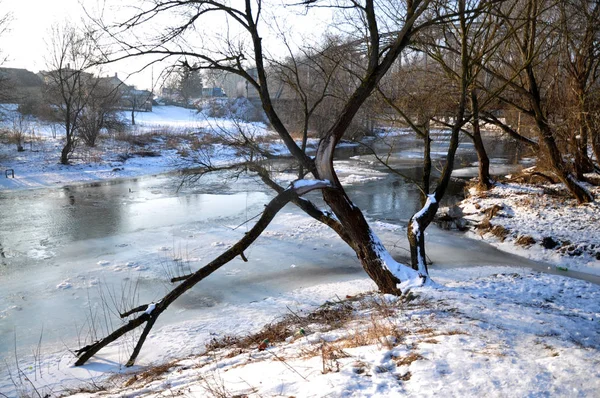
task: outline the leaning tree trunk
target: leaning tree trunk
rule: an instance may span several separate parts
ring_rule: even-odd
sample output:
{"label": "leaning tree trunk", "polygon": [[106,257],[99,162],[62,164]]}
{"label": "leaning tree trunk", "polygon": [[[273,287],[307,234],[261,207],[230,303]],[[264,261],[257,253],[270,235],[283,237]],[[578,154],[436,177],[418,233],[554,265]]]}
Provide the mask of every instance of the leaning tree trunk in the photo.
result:
{"label": "leaning tree trunk", "polygon": [[562,183],[564,183],[567,188],[579,204],[594,202],[594,197],[568,170],[563,160],[550,128],[543,118],[538,118],[536,114],[536,121],[541,140],[545,149],[550,164],[554,172]]}
{"label": "leaning tree trunk", "polygon": [[390,266],[382,255],[386,252],[374,235],[370,227],[366,221],[360,209],[352,204],[344,192],[337,190],[329,190],[324,193],[323,197],[339,220],[344,227],[346,231],[352,238],[356,255],[364,269],[371,279],[375,282],[382,293],[386,293],[398,295],[402,293],[398,286],[401,282],[388,267]]}
{"label": "leaning tree trunk", "polygon": [[563,159],[551,129],[542,110],[540,93],[531,65],[526,68],[526,74],[529,85],[530,100],[533,110],[533,114],[540,140],[540,145],[545,151],[552,170],[573,196],[580,204],[594,201],[593,195],[569,172]]}
{"label": "leaning tree trunk", "polygon": [[[528,62],[525,67],[525,78],[528,85],[529,100],[532,107],[534,119],[535,120],[540,141],[540,146],[544,148],[547,155],[549,163],[553,171],[559,179],[567,188],[579,204],[593,202],[595,197],[568,171],[549,124],[545,113],[542,109],[542,104],[540,91],[535,74],[532,63]],[[534,38],[536,33],[536,24],[530,22],[528,29],[529,37]],[[526,52],[533,55],[534,49],[534,40],[532,38],[527,44]],[[537,11],[537,3],[533,2],[528,2],[529,12],[535,15]],[[536,22],[533,18],[531,21]]]}
{"label": "leaning tree trunk", "polygon": [[335,133],[330,132],[320,143],[315,160],[316,170],[320,179],[330,181],[333,188],[323,189],[323,198],[333,212],[353,243],[352,247],[365,271],[376,284],[381,292],[399,295],[401,291],[399,285],[420,279],[419,284],[424,283],[428,274],[418,274],[402,264],[395,262],[371,229],[360,209],[352,203],[343,188],[333,168],[333,155],[336,144]]}

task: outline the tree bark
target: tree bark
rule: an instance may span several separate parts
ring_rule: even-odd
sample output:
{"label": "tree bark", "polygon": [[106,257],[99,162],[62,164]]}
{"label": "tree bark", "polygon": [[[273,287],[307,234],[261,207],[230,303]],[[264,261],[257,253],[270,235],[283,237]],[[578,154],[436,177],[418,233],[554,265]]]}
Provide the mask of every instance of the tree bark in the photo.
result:
{"label": "tree bark", "polygon": [[584,83],[579,83],[578,86],[577,93],[579,109],[578,121],[579,125],[579,136],[575,138],[575,146],[576,150],[575,159],[575,169],[578,180],[585,180],[584,173],[590,173],[595,169],[592,161],[588,155],[588,147],[591,138],[593,140],[591,129],[590,111],[584,87]]}
{"label": "tree bark", "polygon": [[592,144],[593,152],[595,156],[597,165],[600,169],[600,131],[596,128],[592,130]]}
{"label": "tree bark", "polygon": [[383,293],[398,295],[402,293],[398,286],[401,282],[388,267],[392,265],[383,256],[387,253],[371,229],[360,209],[351,202],[345,192],[338,190],[327,190],[323,192],[323,197],[343,226],[345,231],[350,237],[353,244],[353,248],[364,270],[377,285],[379,290]]}
{"label": "tree bark", "polygon": [[71,132],[67,132],[65,145],[61,151],[61,157],[60,162],[64,165],[68,165],[69,163],[70,155],[73,151],[74,147],[74,141]]}
{"label": "tree bark", "polygon": [[478,159],[478,176],[480,189],[488,190],[492,187],[493,183],[490,173],[490,162],[481,135],[479,113],[479,106],[477,94],[475,90],[471,90],[470,97],[472,112],[473,140]]}

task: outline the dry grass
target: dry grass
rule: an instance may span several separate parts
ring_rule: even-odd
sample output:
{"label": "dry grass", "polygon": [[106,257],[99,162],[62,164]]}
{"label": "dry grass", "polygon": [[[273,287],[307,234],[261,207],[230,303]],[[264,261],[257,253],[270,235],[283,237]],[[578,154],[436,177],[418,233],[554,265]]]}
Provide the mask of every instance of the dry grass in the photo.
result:
{"label": "dry grass", "polygon": [[345,348],[351,348],[377,344],[376,345],[390,349],[405,338],[405,331],[398,328],[390,319],[378,316],[372,315],[364,327],[364,325],[353,330],[347,338],[339,343]]}
{"label": "dry grass", "polygon": [[[416,296],[410,295],[392,300],[387,296],[368,294],[325,303],[314,312],[302,316],[292,311],[278,322],[267,325],[257,333],[246,336],[228,336],[212,340],[207,346],[207,351],[198,364],[192,366],[200,368],[240,354],[249,355],[247,360],[243,360],[232,367],[243,366],[250,360],[280,360],[286,367],[304,377],[288,360],[300,358],[320,360],[322,374],[338,372],[349,367],[354,373],[369,377],[378,373],[389,373],[400,382],[409,380],[412,374],[407,370],[413,362],[427,359],[415,350],[420,343],[441,344],[437,336],[467,334],[458,329],[440,330],[435,326],[423,323],[422,319],[414,321],[402,321],[408,308],[419,311],[436,304],[428,301],[415,300]],[[410,351],[392,358],[389,364],[382,365],[366,364],[358,358],[353,358],[353,349],[366,346],[376,346],[388,350],[403,344]],[[218,370],[208,370],[199,380],[207,397],[229,397],[233,396]],[[144,385],[163,378],[177,366],[175,362],[149,368],[125,381],[124,387]],[[306,343],[283,346],[279,349],[267,349],[264,354],[255,355],[260,343],[268,339],[270,344],[275,344],[288,340],[291,336],[302,337],[305,332],[308,336]],[[251,395],[257,391],[249,383],[248,388],[241,396]],[[310,337],[314,332],[325,333],[329,331],[335,331],[321,338]],[[167,386],[169,392],[176,395],[182,392]],[[191,365],[181,366],[176,369],[186,369]],[[487,355],[500,355],[491,351]],[[411,344],[405,343],[410,338]]]}
{"label": "dry grass", "polygon": [[490,220],[496,216],[502,209],[503,211],[503,206],[495,204],[489,208],[485,209],[483,212],[487,217]]}
{"label": "dry grass", "polygon": [[125,142],[133,146],[142,147],[158,142],[162,134],[156,132],[144,133],[135,134],[129,131],[123,131],[115,134],[115,139],[119,141]]}
{"label": "dry grass", "polygon": [[414,362],[418,360],[425,360],[425,358],[419,354],[414,352],[412,352],[405,356],[396,358],[394,362],[395,362],[396,366],[409,366]]}
{"label": "dry grass", "polygon": [[521,235],[519,236],[518,236],[515,242],[516,244],[527,247],[528,246],[530,246],[536,243],[536,241],[533,237],[526,235]]}
{"label": "dry grass", "polygon": [[504,241],[508,235],[509,235],[510,231],[504,227],[500,225],[495,225],[490,229],[490,233],[497,237],[502,241]]}
{"label": "dry grass", "polygon": [[206,347],[207,351],[212,351],[227,348],[236,348],[238,352],[250,349],[256,349],[261,342],[268,340],[270,344],[278,343],[282,342],[302,329],[307,333],[311,333],[311,325],[319,325],[319,331],[326,331],[340,328],[353,318],[354,308],[350,302],[328,302],[315,311],[306,316],[300,316],[294,313],[288,315],[278,322],[266,325],[260,332],[245,336],[225,336],[221,338],[211,340]]}
{"label": "dry grass", "polygon": [[141,383],[146,384],[152,381],[157,379],[164,374],[166,374],[170,369],[174,367],[176,362],[172,361],[164,364],[153,366],[148,368],[144,371],[140,373],[134,375],[125,382],[123,386],[127,387],[137,383]]}
{"label": "dry grass", "polygon": [[339,359],[350,357],[351,356],[336,344],[332,344],[324,342],[321,345],[322,369],[322,373],[325,374],[332,372],[339,372],[340,368],[340,364]]}

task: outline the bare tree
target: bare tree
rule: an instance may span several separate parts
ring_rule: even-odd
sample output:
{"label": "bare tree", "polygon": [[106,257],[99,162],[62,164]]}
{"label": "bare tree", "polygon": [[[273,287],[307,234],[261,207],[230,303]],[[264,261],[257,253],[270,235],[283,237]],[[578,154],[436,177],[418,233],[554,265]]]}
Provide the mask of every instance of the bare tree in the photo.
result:
{"label": "bare tree", "polygon": [[95,146],[102,130],[102,129],[112,127],[118,122],[118,105],[121,99],[121,94],[119,89],[108,84],[102,81],[94,81],[98,79],[94,78],[89,83],[93,86],[87,87],[93,91],[88,94],[85,106],[80,116],[79,125],[79,135],[85,144],[90,147]]}
{"label": "bare tree", "polygon": [[[329,115],[335,106],[332,102],[332,98],[339,98],[332,87],[339,79],[340,65],[344,60],[344,45],[330,40],[326,41],[320,48],[301,47],[298,54],[293,51],[284,34],[282,40],[286,46],[289,56],[285,61],[272,60],[273,70],[271,80],[279,86],[275,95],[276,109],[280,110],[289,130],[299,132],[301,139],[300,150],[306,153],[309,130],[324,131],[322,124],[314,119],[322,119],[317,116],[319,111],[325,107],[324,113]],[[305,174],[305,169],[301,163],[298,172],[298,178],[303,178]]]}
{"label": "bare tree", "polygon": [[[437,62],[446,76],[446,85],[441,78],[437,80],[438,96],[444,91],[442,87],[448,87],[447,93],[452,99],[450,104],[443,104],[447,111],[452,108],[453,123],[449,124],[451,135],[443,169],[434,190],[430,194],[431,164],[431,140],[429,130],[429,122],[441,109],[422,105],[415,110],[417,121],[413,121],[409,115],[398,106],[388,99],[388,103],[396,110],[418,135],[424,139],[424,163],[423,182],[420,188],[423,195],[423,207],[411,217],[408,225],[407,234],[410,247],[412,267],[426,274],[427,268],[425,249],[425,230],[433,220],[448,187],[454,166],[454,162],[459,143],[459,136],[465,125],[472,117],[466,112],[477,73],[474,69],[475,63],[472,58],[478,49],[478,30],[482,25],[481,20],[487,2],[477,1],[459,0],[443,7],[437,11],[456,16],[456,21],[434,27],[433,32],[440,33],[444,44],[440,45],[440,39],[430,41],[424,52],[426,57],[430,57]],[[452,47],[456,51],[446,51],[446,47]]]}
{"label": "bare tree", "polygon": [[43,72],[45,87],[45,99],[56,108],[58,118],[63,125],[65,133],[65,143],[61,152],[60,163],[68,165],[72,152],[76,149],[77,136],[85,110],[99,84],[99,79],[84,71],[92,63],[92,48],[90,39],[79,33],[73,26],[66,25],[62,27],[56,26],[52,28],[51,40],[49,44],[51,52],[47,61],[48,72]]}
{"label": "bare tree", "polygon": [[[580,0],[558,2],[560,13],[559,26],[561,57],[560,65],[564,67],[565,77],[565,85],[570,90],[560,99],[564,102],[558,106],[569,111],[564,120],[571,125],[566,127],[571,131],[569,138],[574,154],[574,161],[575,171],[579,179],[584,179],[583,173],[593,171],[593,165],[588,156],[588,149],[591,143],[597,161],[600,165],[600,131],[593,121],[594,116],[598,114],[598,108],[593,106],[593,91],[600,76],[600,3],[596,1]],[[570,100],[571,106],[565,106],[564,100]]]}
{"label": "bare tree", "polygon": [[151,110],[151,104],[148,103],[152,101],[152,92],[145,90],[139,90],[134,87],[128,87],[122,92],[121,100],[128,105],[130,112],[131,122],[132,126],[136,124],[135,119],[135,115],[140,111],[146,111]]}
{"label": "bare tree", "polygon": [[[13,99],[11,91],[10,83],[8,77],[0,73],[0,101],[7,102]],[[10,24],[12,20],[12,14],[8,13],[2,13],[0,16],[0,38],[9,28]],[[7,55],[0,51],[0,65],[4,64],[7,59]]]}
{"label": "bare tree", "polygon": [[[567,188],[579,203],[586,203],[594,200],[593,196],[577,179],[569,169],[557,140],[558,134],[556,127],[552,122],[552,109],[550,102],[556,68],[552,64],[559,47],[560,36],[556,29],[559,14],[552,1],[539,0],[515,1],[500,2],[493,12],[500,16],[508,39],[503,41],[496,54],[483,65],[483,69],[496,80],[496,84],[504,88],[498,98],[503,102],[532,120],[535,126],[539,147],[549,168]],[[506,132],[512,130],[506,125]]]}
{"label": "bare tree", "polygon": [[20,112],[16,112],[12,118],[12,127],[9,135],[10,139],[16,146],[17,151],[20,152],[24,151],[23,145],[25,137],[30,131],[31,127],[26,115],[21,114]]}

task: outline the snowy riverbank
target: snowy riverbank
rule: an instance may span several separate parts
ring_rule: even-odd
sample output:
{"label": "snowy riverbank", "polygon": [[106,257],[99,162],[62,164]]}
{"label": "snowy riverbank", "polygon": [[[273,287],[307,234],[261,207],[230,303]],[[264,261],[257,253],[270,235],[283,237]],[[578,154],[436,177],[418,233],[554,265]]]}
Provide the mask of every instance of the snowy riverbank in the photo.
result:
{"label": "snowy riverbank", "polygon": [[[230,119],[209,117],[203,112],[172,106],[155,106],[152,112],[141,112],[136,115],[136,126],[129,126],[127,131],[100,136],[96,147],[87,147],[80,143],[72,154],[71,165],[61,165],[59,161],[64,138],[60,132],[60,127],[34,119],[27,120],[27,132],[24,136],[24,151],[17,152],[16,145],[8,143],[7,137],[0,144],[0,191],[6,190],[59,187],[76,183],[88,183],[111,179],[128,178],[164,173],[198,165],[192,160],[199,145],[218,139],[219,135],[238,133],[237,129],[242,128],[248,135],[266,137],[272,141],[264,145],[276,153],[286,153],[285,148],[262,122],[234,122]],[[209,146],[212,164],[234,161],[237,155],[234,150],[219,145]],[[4,109],[6,119],[0,127],[10,130],[10,120],[17,111]],[[9,174],[5,176],[7,170],[14,170],[14,178]],[[122,116],[126,121],[128,114],[124,112]]]}
{"label": "snowy riverbank", "polygon": [[561,185],[532,185],[508,183],[498,184],[488,192],[478,192],[472,188],[469,196],[461,205],[465,218],[474,222],[478,226],[468,234],[471,238],[484,240],[502,250],[532,259],[550,263],[560,270],[573,270],[600,276],[600,187],[589,187],[596,198],[596,202],[578,206]]}

